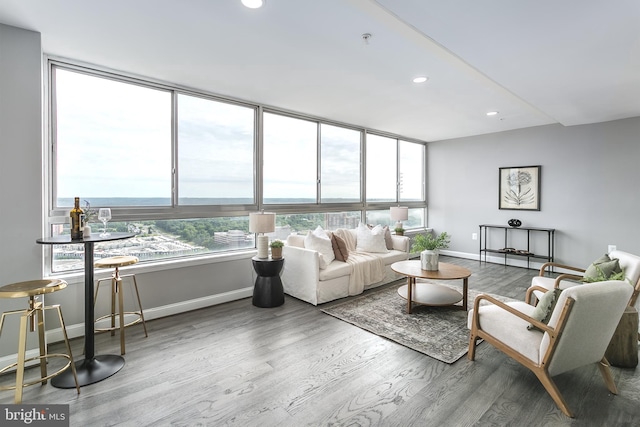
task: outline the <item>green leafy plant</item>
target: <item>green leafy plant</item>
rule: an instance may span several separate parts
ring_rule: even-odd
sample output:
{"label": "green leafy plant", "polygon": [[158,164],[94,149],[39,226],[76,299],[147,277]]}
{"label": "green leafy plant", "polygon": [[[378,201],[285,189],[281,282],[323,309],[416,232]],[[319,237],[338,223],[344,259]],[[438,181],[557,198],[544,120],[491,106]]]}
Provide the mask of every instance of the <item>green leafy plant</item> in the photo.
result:
{"label": "green leafy plant", "polygon": [[394,230],[396,234],[400,235],[404,234],[405,230],[404,228],[400,227],[396,227]]}
{"label": "green leafy plant", "polygon": [[437,237],[430,233],[418,234],[414,237],[413,242],[411,249],[412,252],[420,252],[424,250],[428,250],[445,249],[449,247],[450,240],[450,236],[446,232],[442,232]]}
{"label": "green leafy plant", "polygon": [[85,215],[85,222],[88,222],[87,223],[92,220],[97,216],[97,212],[96,209],[92,209],[89,201],[85,200],[84,201],[84,206],[83,210]]}
{"label": "green leafy plant", "polygon": [[271,240],[270,247],[273,248],[281,248],[284,246],[284,242],[280,240],[273,240],[272,242]]}

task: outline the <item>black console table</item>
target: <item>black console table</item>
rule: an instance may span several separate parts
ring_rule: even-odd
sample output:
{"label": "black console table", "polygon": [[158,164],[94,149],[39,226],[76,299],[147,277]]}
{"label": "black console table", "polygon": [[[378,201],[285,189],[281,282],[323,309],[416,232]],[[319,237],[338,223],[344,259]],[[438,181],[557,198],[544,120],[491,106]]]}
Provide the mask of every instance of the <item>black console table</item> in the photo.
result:
{"label": "black console table", "polygon": [[[480,230],[479,249],[479,261],[482,262],[484,253],[484,263],[487,258],[487,253],[499,254],[504,256],[504,263],[506,266],[508,257],[512,256],[519,257],[527,258],[527,266],[529,269],[529,263],[532,258],[537,259],[542,259],[551,262],[554,260],[554,245],[555,229],[548,228],[528,227],[516,227],[497,225],[490,225],[484,224],[479,226]],[[530,252],[531,246],[531,234],[545,233],[547,250],[546,253],[534,253]],[[490,230],[501,230],[504,234],[504,248],[487,248],[487,235]],[[521,232],[526,233],[527,243],[526,248],[509,248],[509,235],[514,232]]]}
{"label": "black console table", "polygon": [[280,276],[280,272],[284,264],[284,258],[277,259],[252,257],[253,266],[257,276],[255,283],[252,302],[254,306],[266,308],[277,307],[284,304],[284,296],[283,285]]}

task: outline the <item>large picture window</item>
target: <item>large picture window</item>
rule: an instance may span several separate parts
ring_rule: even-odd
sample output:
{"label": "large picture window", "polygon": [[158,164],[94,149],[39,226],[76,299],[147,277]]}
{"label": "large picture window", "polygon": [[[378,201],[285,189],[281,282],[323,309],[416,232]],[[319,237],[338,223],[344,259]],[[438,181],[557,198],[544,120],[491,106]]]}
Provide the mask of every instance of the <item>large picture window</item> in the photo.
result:
{"label": "large picture window", "polygon": [[425,174],[425,149],[424,145],[405,141],[399,141],[400,166],[399,173],[399,201],[420,201],[424,200]]}
{"label": "large picture window", "polygon": [[178,173],[179,205],[190,205],[250,204],[254,203],[254,165],[253,161],[255,109],[181,94],[178,97]]}
{"label": "large picture window", "polygon": [[266,204],[306,203],[315,203],[317,191],[317,123],[311,121],[294,118],[271,113],[263,113],[264,140],[263,151],[264,158],[263,169],[263,199]]}
{"label": "large picture window", "polygon": [[321,142],[321,203],[330,203],[357,202],[361,200],[361,138],[362,132],[337,126],[322,124],[320,128]]}
{"label": "large picture window", "polygon": [[172,185],[171,164],[171,92],[153,89],[63,69],[55,68],[55,149],[55,174],[56,206],[65,207],[73,206],[73,197],[80,196],[89,199],[97,206],[167,206],[171,204]]}
{"label": "large picture window", "polygon": [[366,187],[367,201],[372,202],[394,202],[397,198],[397,140],[395,139],[371,134],[367,134],[366,141]]}
{"label": "large picture window", "polygon": [[[409,220],[405,221],[405,228],[425,227],[425,145],[369,133],[361,129],[264,107],[169,85],[53,60],[49,62],[51,150],[47,150],[48,168],[48,195],[45,206],[46,225],[52,236],[69,233],[69,209],[78,196],[95,231],[103,229],[96,217],[98,207],[111,207],[113,217],[107,226],[109,231],[127,231],[136,235],[132,239],[96,245],[95,257],[123,254],[136,255],[142,262],[198,256],[255,248],[255,239],[248,226],[248,214],[267,207],[277,213],[277,229],[268,237],[284,239],[291,233],[305,233],[320,225],[325,229],[354,228],[360,222],[390,224],[389,207],[401,202],[409,207]],[[81,246],[73,244],[52,246],[50,273],[73,271],[83,267]]]}

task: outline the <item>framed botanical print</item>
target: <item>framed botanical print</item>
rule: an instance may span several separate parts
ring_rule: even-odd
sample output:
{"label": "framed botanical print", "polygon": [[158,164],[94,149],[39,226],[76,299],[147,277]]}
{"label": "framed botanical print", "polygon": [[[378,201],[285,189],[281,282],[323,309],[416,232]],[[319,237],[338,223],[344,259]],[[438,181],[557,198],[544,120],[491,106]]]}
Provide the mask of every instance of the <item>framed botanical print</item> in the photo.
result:
{"label": "framed botanical print", "polygon": [[536,166],[504,167],[499,168],[499,209],[512,210],[540,210],[540,178],[541,166]]}

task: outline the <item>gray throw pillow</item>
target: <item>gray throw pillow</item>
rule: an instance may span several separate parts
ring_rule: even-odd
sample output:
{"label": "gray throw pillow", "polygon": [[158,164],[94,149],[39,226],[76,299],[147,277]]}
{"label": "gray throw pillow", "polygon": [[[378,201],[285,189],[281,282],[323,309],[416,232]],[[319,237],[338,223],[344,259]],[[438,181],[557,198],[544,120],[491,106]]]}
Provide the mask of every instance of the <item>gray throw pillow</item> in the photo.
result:
{"label": "gray throw pillow", "polygon": [[[546,292],[540,299],[537,305],[531,315],[531,317],[547,325],[549,321],[558,299],[562,290],[557,288]],[[531,330],[535,329],[540,330],[532,324],[529,324],[527,328]]]}
{"label": "gray throw pillow", "polygon": [[[593,282],[604,281],[614,279],[619,279],[620,274],[623,272],[619,264],[618,258],[610,259],[606,253],[605,255],[592,263],[586,270],[582,280],[585,282]],[[622,273],[622,279],[624,279],[624,275]]]}

